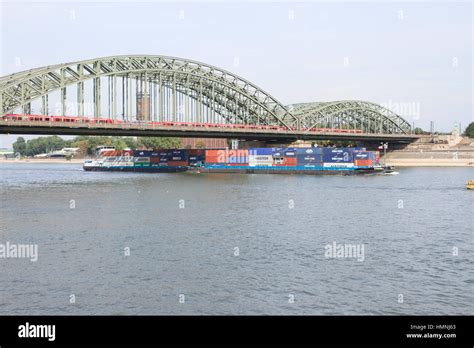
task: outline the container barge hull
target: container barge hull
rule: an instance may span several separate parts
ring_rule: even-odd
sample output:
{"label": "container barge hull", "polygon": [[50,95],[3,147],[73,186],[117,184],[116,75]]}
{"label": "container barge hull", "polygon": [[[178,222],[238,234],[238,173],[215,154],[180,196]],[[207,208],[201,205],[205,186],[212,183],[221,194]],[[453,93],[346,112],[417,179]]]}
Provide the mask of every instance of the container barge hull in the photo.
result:
{"label": "container barge hull", "polygon": [[373,168],[364,169],[360,168],[346,169],[336,169],[332,170],[324,169],[300,169],[296,168],[274,169],[250,168],[215,168],[198,167],[194,168],[190,168],[187,172],[194,173],[226,173],[233,174],[231,173],[246,174],[293,174],[316,175],[350,175],[373,174],[380,172]]}
{"label": "container barge hull", "polygon": [[116,172],[129,172],[152,173],[171,173],[184,172],[189,169],[186,167],[116,167],[94,166],[84,166],[84,171],[93,171]]}

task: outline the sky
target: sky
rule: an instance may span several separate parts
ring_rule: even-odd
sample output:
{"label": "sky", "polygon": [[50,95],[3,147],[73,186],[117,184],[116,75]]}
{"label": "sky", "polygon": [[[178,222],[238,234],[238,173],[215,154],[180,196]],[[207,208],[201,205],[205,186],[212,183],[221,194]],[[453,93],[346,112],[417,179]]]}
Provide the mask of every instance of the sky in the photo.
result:
{"label": "sky", "polygon": [[[429,129],[432,120],[437,131],[450,131],[457,122],[464,128],[473,120],[473,6],[471,2],[399,2],[395,1],[337,2],[310,1],[297,3],[287,1],[181,2],[149,1],[65,2],[24,2],[0,0],[0,76],[32,68],[111,55],[144,54],[175,56],[199,61],[228,70],[252,82],[286,105],[291,103],[353,99],[371,101],[388,107],[416,126]],[[17,137],[4,135],[0,139],[0,147],[8,147]]]}

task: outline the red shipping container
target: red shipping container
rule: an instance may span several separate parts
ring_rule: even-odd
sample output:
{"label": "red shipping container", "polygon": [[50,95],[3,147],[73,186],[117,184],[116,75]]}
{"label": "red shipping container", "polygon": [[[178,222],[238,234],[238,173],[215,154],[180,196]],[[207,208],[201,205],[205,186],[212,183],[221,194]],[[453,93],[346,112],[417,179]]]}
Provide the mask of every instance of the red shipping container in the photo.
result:
{"label": "red shipping container", "polygon": [[228,155],[227,150],[223,149],[219,149],[221,150],[206,150],[205,155],[205,162],[210,163],[227,163],[228,159]]}
{"label": "red shipping container", "polygon": [[372,166],[372,160],[368,159],[363,159],[365,160],[355,160],[355,166]]}
{"label": "red shipping container", "polygon": [[167,162],[168,166],[175,166],[173,167],[180,166],[188,166],[188,162],[186,161],[169,161]]}
{"label": "red shipping container", "polygon": [[203,155],[205,154],[205,150],[203,149],[192,149],[188,150],[188,152],[189,156],[196,156]]}
{"label": "red shipping container", "polygon": [[296,166],[297,164],[297,157],[285,157],[284,160],[284,165],[287,166]]}
{"label": "red shipping container", "polygon": [[206,156],[205,161],[207,163],[226,163],[226,158],[222,158],[221,156]]}

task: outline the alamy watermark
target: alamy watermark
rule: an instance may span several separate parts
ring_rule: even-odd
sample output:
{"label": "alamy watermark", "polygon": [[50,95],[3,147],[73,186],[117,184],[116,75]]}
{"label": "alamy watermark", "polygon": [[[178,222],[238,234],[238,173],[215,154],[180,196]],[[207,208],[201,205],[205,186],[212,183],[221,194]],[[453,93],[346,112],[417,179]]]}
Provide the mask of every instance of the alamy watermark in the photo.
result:
{"label": "alamy watermark", "polygon": [[356,258],[358,262],[363,262],[365,258],[365,248],[364,244],[339,244],[334,241],[332,244],[327,244],[325,247],[325,258]]}
{"label": "alamy watermark", "polygon": [[13,244],[8,241],[4,244],[0,242],[0,258],[29,258],[31,262],[36,262],[38,259],[38,244]]}
{"label": "alamy watermark", "polygon": [[388,100],[388,102],[384,102],[380,103],[381,106],[401,116],[406,118],[410,118],[410,117],[414,120],[419,120],[421,116],[421,104],[418,102],[399,102]]}

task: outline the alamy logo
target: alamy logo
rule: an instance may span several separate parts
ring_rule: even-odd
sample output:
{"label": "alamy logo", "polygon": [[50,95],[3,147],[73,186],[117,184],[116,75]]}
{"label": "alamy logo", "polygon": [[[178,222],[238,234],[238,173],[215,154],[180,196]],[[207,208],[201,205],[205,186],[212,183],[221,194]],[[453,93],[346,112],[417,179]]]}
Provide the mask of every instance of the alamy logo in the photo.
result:
{"label": "alamy logo", "polygon": [[306,153],[311,154],[313,153],[313,150],[312,149],[308,149],[307,148]]}
{"label": "alamy logo", "polygon": [[327,244],[325,247],[325,258],[356,258],[358,262],[363,262],[365,258],[364,251],[364,244],[339,244],[335,242],[331,244]]}
{"label": "alamy logo", "polygon": [[38,246],[35,244],[12,244],[8,241],[4,244],[0,244],[0,258],[29,258],[31,262],[36,262],[38,259]]}
{"label": "alamy logo", "polygon": [[24,323],[26,324],[18,326],[18,337],[23,338],[48,338],[48,341],[55,341],[55,325],[41,325],[29,324],[29,322]]}

